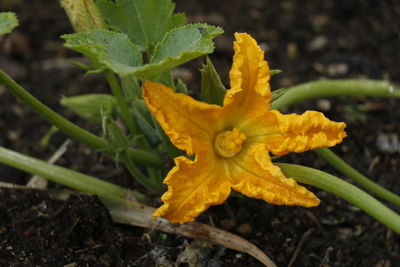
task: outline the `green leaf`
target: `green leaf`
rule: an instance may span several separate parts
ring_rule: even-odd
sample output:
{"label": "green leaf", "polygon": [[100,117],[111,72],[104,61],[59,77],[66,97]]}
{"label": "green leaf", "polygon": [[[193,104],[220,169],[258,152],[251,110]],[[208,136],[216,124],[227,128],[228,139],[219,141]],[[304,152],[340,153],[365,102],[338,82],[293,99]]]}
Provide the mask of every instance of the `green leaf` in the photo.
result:
{"label": "green leaf", "polygon": [[122,78],[129,75],[135,75],[142,80],[148,79],[152,80],[164,72],[195,58],[212,52],[214,48],[212,39],[223,32],[221,28],[204,24],[192,24],[176,28],[169,32],[161,42],[157,45],[155,53],[151,60],[151,63],[143,66],[140,51],[129,40],[124,34],[104,30],[100,30],[84,33],[69,34],[61,36],[66,40],[65,46],[81,53],[88,57],[96,68],[101,70],[107,68],[118,74]]}
{"label": "green leaf", "polygon": [[167,26],[168,31],[165,31],[163,35],[158,41],[162,40],[166,33],[175,28],[182,26],[186,24],[186,17],[184,13],[177,13],[172,15],[170,21],[169,19],[169,23]]}
{"label": "green leaf", "polygon": [[111,28],[127,34],[130,40],[143,51],[148,50],[161,40],[164,37],[165,33],[176,27],[183,25],[186,21],[184,14],[177,14],[173,15],[173,11],[176,6],[169,0],[118,0],[114,1],[106,0],[97,0],[96,4]]}
{"label": "green leaf", "polygon": [[202,100],[208,103],[213,104],[222,105],[226,91],[226,89],[221,81],[219,76],[214,67],[210,59],[207,56],[206,63],[207,64],[203,64],[200,70],[201,74],[201,96]]}
{"label": "green leaf", "polygon": [[11,12],[1,12],[0,15],[0,35],[6,34],[11,32],[17,25],[18,27],[18,20],[16,17],[15,13]]}
{"label": "green leaf", "polygon": [[135,72],[143,79],[152,79],[160,73],[166,70],[168,70],[196,58],[213,52],[214,48],[212,39],[218,35],[222,34],[223,30],[219,27],[212,26],[205,24],[191,24],[174,29],[166,34],[165,38],[158,44],[152,57],[150,63],[140,68]]}
{"label": "green leaf", "polygon": [[106,94],[85,94],[87,95],[82,95],[71,97],[63,97],[61,101],[61,105],[68,107],[78,115],[90,122],[101,124],[102,120],[101,109],[105,114],[111,115],[116,106],[116,101],[114,97],[110,95]]}
{"label": "green leaf", "polygon": [[105,23],[101,14],[93,0],[61,0],[60,3],[63,8],[67,14],[70,21],[76,33],[77,32],[83,32],[92,30],[97,29],[105,28]]}
{"label": "green leaf", "polygon": [[162,62],[165,58],[169,57],[174,58],[181,56],[182,51],[190,51],[194,53],[204,53],[205,51],[212,52],[214,48],[213,43],[211,39],[223,33],[222,29],[219,27],[212,26],[205,24],[190,24],[173,30],[168,33],[162,41],[157,45],[155,53],[151,59],[151,63],[157,63]]}
{"label": "green leaf", "polygon": [[167,70],[160,73],[155,77],[151,80],[154,82],[160,83],[171,88],[174,88],[175,86],[173,78],[170,70]]}
{"label": "green leaf", "polygon": [[90,32],[70,34],[62,35],[61,37],[66,40],[65,46],[73,50],[80,52],[89,58],[97,69],[103,69],[108,68],[122,76],[131,72],[138,66],[142,66],[142,59],[141,54],[137,47],[131,43],[125,34],[118,33],[104,30],[96,30]]}

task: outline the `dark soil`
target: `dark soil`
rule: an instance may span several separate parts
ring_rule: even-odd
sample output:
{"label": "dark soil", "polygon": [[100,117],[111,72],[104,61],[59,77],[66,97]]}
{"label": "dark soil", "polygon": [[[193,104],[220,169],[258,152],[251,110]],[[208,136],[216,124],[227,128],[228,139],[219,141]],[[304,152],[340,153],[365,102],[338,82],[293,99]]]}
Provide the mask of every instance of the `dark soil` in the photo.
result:
{"label": "dark soil", "polygon": [[[231,63],[233,32],[250,32],[267,51],[266,56],[272,69],[280,69],[284,71],[272,79],[274,89],[321,78],[360,78],[389,79],[394,82],[400,82],[400,2],[396,0],[302,1],[256,1],[222,0],[218,1],[178,0],[177,11],[186,11],[190,21],[201,21],[222,26],[227,33],[216,39],[216,52],[211,58],[228,86],[227,74]],[[100,202],[95,197],[74,196],[66,201],[54,200],[46,192],[30,191],[13,191],[2,189],[0,195],[0,266],[172,266],[190,243],[198,244],[193,240],[146,229],[116,225]],[[238,234],[256,245],[269,255],[279,266],[287,266],[292,259],[294,266],[400,266],[400,237],[363,212],[330,194],[311,188],[322,201],[319,207],[311,208],[273,206],[256,199],[232,197],[223,205],[211,208],[200,216],[198,220]],[[56,1],[1,1],[0,10],[15,10],[21,23],[14,32],[0,40],[0,67],[46,104],[75,122],[96,133],[101,132],[99,127],[86,123],[58,104],[61,97],[93,92],[107,92],[107,85],[100,75],[86,75],[68,62],[79,55],[65,49],[59,35],[72,31],[64,13]],[[400,194],[400,153],[382,148],[377,140],[393,134],[398,140],[400,133],[400,102],[396,100],[360,98],[327,99],[297,104],[288,111],[301,112],[307,109],[322,110],[330,119],[347,122],[348,138],[334,149],[350,164],[393,192]],[[40,146],[39,142],[49,129],[49,125],[0,87],[0,145],[24,153],[43,159],[48,158],[67,137],[61,133],[54,134],[46,146]],[[138,186],[123,168],[116,169],[114,163],[77,143],[73,143],[58,164],[146,193],[145,189]],[[203,248],[202,266],[261,266],[256,260],[245,254],[214,246]],[[286,162],[292,162],[317,168],[340,175],[311,152],[300,154],[292,154],[281,159]],[[196,70],[203,58],[178,69],[177,73],[188,82],[193,90],[198,89],[199,74]],[[24,185],[31,176],[0,164],[0,180]],[[158,198],[154,197],[154,205],[159,205]],[[51,189],[60,185],[50,184]],[[189,266],[186,262],[178,266]]]}

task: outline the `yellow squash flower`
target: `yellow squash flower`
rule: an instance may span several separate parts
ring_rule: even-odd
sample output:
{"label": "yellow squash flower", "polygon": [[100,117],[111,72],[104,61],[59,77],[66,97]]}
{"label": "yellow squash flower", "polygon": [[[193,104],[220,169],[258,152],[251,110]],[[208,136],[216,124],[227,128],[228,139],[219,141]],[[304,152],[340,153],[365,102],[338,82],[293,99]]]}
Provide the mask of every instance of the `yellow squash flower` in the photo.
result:
{"label": "yellow squash flower", "polygon": [[279,156],[292,152],[301,152],[312,149],[331,146],[341,142],[346,135],[344,131],[345,124],[330,121],[320,112],[308,111],[301,115],[293,114],[285,115],[275,110],[269,110],[271,95],[269,83],[270,76],[268,64],[264,59],[264,53],[250,35],[236,32],[234,45],[235,53],[230,74],[231,88],[225,95],[223,106],[213,105],[198,101],[184,94],[176,93],[171,89],[161,84],[147,81],[143,84],[143,96],[149,109],[175,146],[185,151],[189,155],[195,154],[195,160],[182,156],[175,158],[175,166],[170,171],[164,181],[168,186],[168,190],[162,197],[163,205],[152,215],[156,217],[161,216],[173,223],[182,223],[191,221],[210,206],[220,204],[228,198],[232,189],[250,197],[262,199],[270,203],[281,205],[299,205],[308,207],[319,205],[319,199],[312,193],[292,179],[285,177],[281,170],[271,162],[269,152]]}

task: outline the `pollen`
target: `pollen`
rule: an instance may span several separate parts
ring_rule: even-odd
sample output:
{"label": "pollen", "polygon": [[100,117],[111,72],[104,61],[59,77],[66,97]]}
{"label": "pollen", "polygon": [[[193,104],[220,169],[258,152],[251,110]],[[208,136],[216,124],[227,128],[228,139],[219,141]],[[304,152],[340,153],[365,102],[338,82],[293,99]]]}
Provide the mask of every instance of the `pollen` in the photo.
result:
{"label": "pollen", "polygon": [[237,128],[233,128],[233,130],[220,132],[217,136],[215,140],[214,147],[217,154],[223,157],[227,158],[231,157],[235,155],[242,149],[242,145],[243,143],[246,139],[246,135],[242,132],[240,132]]}

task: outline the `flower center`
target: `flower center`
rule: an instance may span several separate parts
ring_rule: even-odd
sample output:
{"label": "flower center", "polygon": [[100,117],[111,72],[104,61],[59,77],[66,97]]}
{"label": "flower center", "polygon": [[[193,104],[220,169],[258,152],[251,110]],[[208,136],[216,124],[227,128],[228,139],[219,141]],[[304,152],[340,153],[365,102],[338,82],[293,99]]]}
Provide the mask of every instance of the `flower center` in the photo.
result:
{"label": "flower center", "polygon": [[236,154],[241,150],[243,142],[246,140],[246,135],[238,130],[239,129],[235,128],[231,131],[228,131],[220,132],[217,136],[215,140],[214,146],[217,154],[221,155],[220,156],[228,158],[233,156]]}

